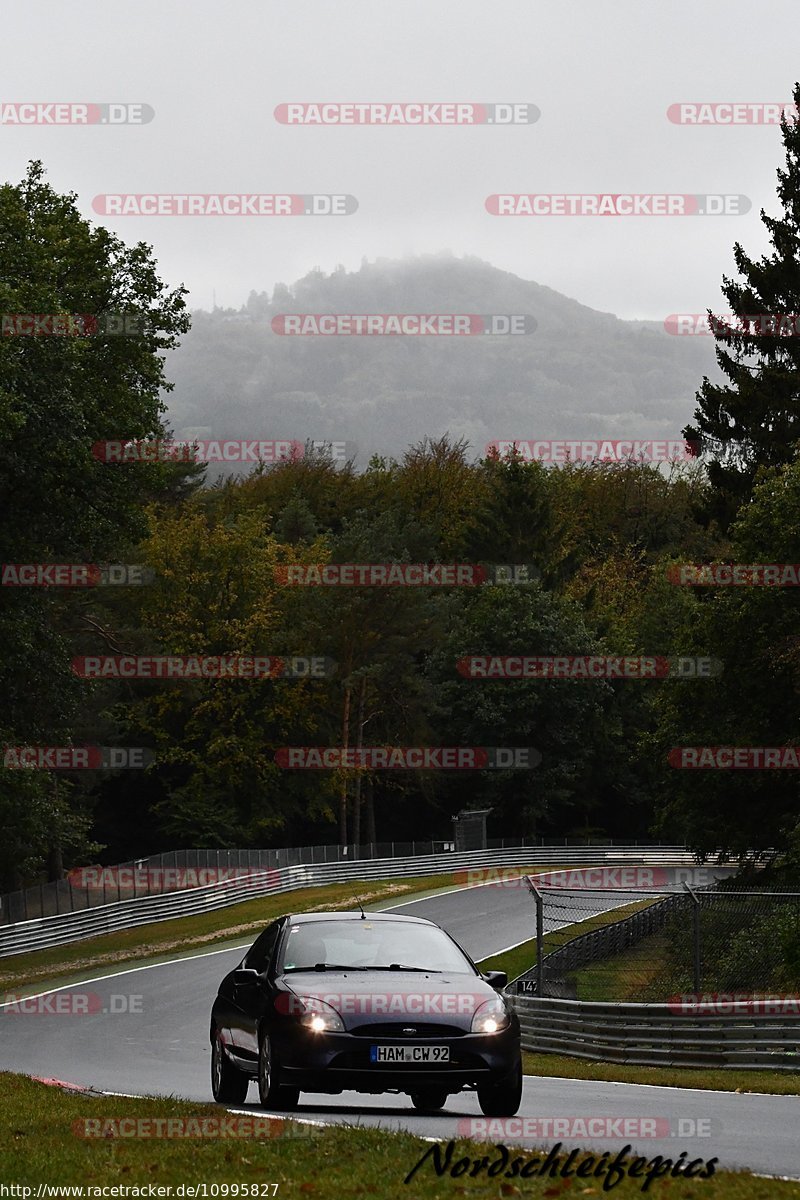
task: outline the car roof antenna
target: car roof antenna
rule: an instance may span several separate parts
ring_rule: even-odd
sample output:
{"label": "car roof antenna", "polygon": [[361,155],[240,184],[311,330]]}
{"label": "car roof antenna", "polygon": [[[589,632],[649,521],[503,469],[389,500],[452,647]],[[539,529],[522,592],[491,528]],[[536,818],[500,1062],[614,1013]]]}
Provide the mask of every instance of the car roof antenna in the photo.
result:
{"label": "car roof antenna", "polygon": [[359,897],[354,892],[354,896],[359,907],[361,911],[361,919],[366,921],[366,915],[364,910],[363,905]]}

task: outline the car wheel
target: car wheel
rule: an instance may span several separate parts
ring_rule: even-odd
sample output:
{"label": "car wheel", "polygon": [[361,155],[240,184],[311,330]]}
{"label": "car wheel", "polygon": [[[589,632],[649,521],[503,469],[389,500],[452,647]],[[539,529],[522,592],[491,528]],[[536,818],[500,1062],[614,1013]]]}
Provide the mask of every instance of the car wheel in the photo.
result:
{"label": "car wheel", "polygon": [[265,1033],[261,1038],[259,1045],[258,1070],[258,1086],[260,1102],[263,1107],[278,1111],[289,1111],[297,1107],[300,1092],[298,1088],[280,1085],[280,1069],[275,1058],[271,1040]]}
{"label": "car wheel", "polygon": [[432,1112],[441,1110],[445,1106],[448,1097],[448,1093],[442,1089],[431,1088],[412,1093],[410,1094],[411,1101],[415,1109],[426,1112]]}
{"label": "car wheel", "polygon": [[522,1094],[522,1072],[521,1061],[519,1061],[513,1072],[499,1083],[478,1085],[477,1091],[480,1108],[484,1115],[492,1117],[502,1117],[515,1115],[520,1107]]}
{"label": "car wheel", "polygon": [[219,1103],[240,1104],[246,1100],[249,1083],[249,1079],[235,1067],[226,1054],[219,1031],[215,1031],[211,1055],[211,1081],[214,1100]]}

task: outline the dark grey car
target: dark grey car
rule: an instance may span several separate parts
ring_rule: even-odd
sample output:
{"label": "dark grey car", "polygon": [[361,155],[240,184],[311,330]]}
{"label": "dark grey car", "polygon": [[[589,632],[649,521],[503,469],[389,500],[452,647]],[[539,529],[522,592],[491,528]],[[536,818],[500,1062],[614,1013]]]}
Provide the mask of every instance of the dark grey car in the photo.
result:
{"label": "dark grey car", "polygon": [[433,922],[408,916],[333,912],[286,915],[273,922],[255,941],[239,965],[223,979],[211,1013],[212,1091],[218,1102],[243,1103],[251,1080],[257,1080],[262,1105],[283,1111],[295,1108],[301,1091],[336,1094],[348,1089],[370,1093],[398,1092],[408,1094],[416,1108],[427,1111],[441,1110],[450,1094],[473,1088],[485,1115],[506,1116],[516,1114],[521,1100],[522,1079],[519,1020],[499,991],[508,981],[502,972],[482,974],[456,942]]}

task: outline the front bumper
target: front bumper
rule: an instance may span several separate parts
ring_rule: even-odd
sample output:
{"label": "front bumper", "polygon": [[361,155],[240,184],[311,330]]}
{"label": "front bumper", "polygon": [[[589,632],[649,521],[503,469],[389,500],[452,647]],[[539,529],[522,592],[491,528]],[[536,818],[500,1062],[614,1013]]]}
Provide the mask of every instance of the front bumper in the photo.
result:
{"label": "front bumper", "polygon": [[457,1092],[464,1088],[505,1078],[514,1070],[520,1056],[519,1026],[513,1021],[509,1028],[496,1034],[467,1034],[456,1037],[430,1037],[423,1040],[450,1048],[450,1060],[446,1063],[371,1063],[370,1047],[374,1045],[395,1046],[420,1042],[410,1038],[357,1036],[346,1032],[313,1034],[302,1026],[283,1031],[275,1041],[275,1050],[280,1062],[282,1083],[307,1091],[338,1093],[346,1089],[378,1094],[387,1091],[413,1092],[422,1087],[435,1087]]}

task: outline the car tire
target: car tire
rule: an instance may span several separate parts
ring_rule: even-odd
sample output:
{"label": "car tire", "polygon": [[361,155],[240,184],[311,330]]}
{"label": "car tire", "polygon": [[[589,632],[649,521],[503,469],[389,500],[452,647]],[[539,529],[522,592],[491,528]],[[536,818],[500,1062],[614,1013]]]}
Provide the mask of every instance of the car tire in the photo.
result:
{"label": "car tire", "polygon": [[217,1103],[230,1104],[243,1104],[246,1099],[250,1080],[235,1067],[226,1054],[219,1031],[215,1031],[211,1055],[211,1081],[213,1098]]}
{"label": "car tire", "polygon": [[521,1059],[511,1074],[498,1083],[479,1085],[477,1089],[479,1105],[484,1115],[491,1117],[501,1117],[514,1116],[518,1111],[521,1103],[523,1078]]}
{"label": "car tire", "polygon": [[275,1057],[271,1040],[267,1034],[262,1034],[259,1044],[258,1069],[258,1086],[260,1102],[263,1107],[276,1111],[290,1111],[296,1108],[299,1100],[300,1089],[280,1084],[280,1069]]}
{"label": "car tire", "polygon": [[441,1110],[445,1105],[449,1094],[443,1089],[430,1088],[409,1094],[411,1101],[415,1109],[425,1112],[433,1112]]}

